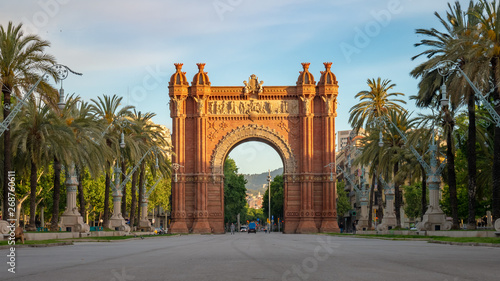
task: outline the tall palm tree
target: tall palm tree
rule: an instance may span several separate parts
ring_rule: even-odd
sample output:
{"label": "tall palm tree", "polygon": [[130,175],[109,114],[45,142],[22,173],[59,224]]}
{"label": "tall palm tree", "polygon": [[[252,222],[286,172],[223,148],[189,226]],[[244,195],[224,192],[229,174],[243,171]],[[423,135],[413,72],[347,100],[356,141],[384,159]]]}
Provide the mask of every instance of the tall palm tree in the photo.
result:
{"label": "tall palm tree", "polygon": [[47,105],[31,99],[19,118],[13,125],[12,147],[14,154],[21,152],[29,158],[30,166],[30,187],[31,191],[30,198],[30,220],[28,230],[36,230],[35,217],[37,186],[37,173],[39,168],[47,167],[53,159],[53,150],[68,150],[72,148],[72,133],[70,129],[51,113],[51,108]]}
{"label": "tall palm tree", "polygon": [[[107,129],[105,132],[104,139],[107,145],[113,153],[114,158],[118,157],[120,154],[120,148],[119,144],[120,140],[120,134],[122,129],[118,121],[131,115],[132,106],[125,106],[121,107],[121,102],[123,98],[113,95],[112,97],[105,95],[101,98],[99,96],[97,100],[92,99],[91,110],[97,118],[99,118]],[[110,176],[111,162],[115,160],[120,161],[117,159],[108,159],[105,166],[105,199],[104,206],[103,225],[107,226],[109,224],[110,212],[109,204],[110,186]]]}
{"label": "tall palm tree", "polygon": [[[475,82],[481,87],[485,85],[484,74],[484,59],[471,59],[469,55],[477,40],[477,35],[474,31],[480,21],[472,14],[482,9],[482,5],[470,1],[467,9],[463,10],[458,0],[454,6],[448,4],[449,10],[446,14],[446,20],[436,12],[435,14],[446,32],[441,32],[435,29],[418,29],[415,33],[429,37],[420,41],[416,46],[424,46],[428,49],[414,57],[426,56],[429,59],[414,69],[411,73],[415,78],[423,78],[419,85],[418,104],[422,106],[438,106],[436,92],[442,82],[442,78],[438,74],[436,67],[442,60],[448,60],[459,63],[459,67]],[[475,230],[475,201],[477,189],[476,176],[476,140],[475,101],[474,92],[463,77],[455,72],[449,75],[447,82],[452,107],[456,107],[462,103],[468,105],[469,119],[468,170],[468,185],[469,207],[468,227]],[[456,194],[456,187],[452,186],[451,193]],[[453,167],[448,167],[450,172]]]}
{"label": "tall palm tree", "polygon": [[[139,157],[142,157],[151,147],[155,146],[163,149],[167,148],[166,137],[162,135],[162,131],[160,127],[152,122],[152,119],[156,114],[149,112],[144,114],[134,110],[132,119],[133,121],[133,128],[134,132],[130,134],[133,135],[136,143],[141,152]],[[144,196],[142,188],[146,179],[146,171],[149,170],[154,176],[157,173],[155,165],[156,165],[156,158],[159,157],[158,163],[164,163],[167,161],[162,161],[163,155],[162,151],[156,151],[156,154],[149,154],[140,167],[139,174],[138,202],[141,202]],[[136,202],[135,198],[136,194],[135,189],[136,189],[135,185],[132,185],[131,193],[132,197],[131,210],[130,216],[131,220],[131,226],[133,221],[132,218],[135,214]],[[140,218],[140,207],[137,212],[137,222]],[[149,165],[149,169],[145,168]],[[138,159],[133,162],[137,162]],[[162,169],[166,171],[166,168]]]}
{"label": "tall palm tree", "polygon": [[[22,91],[27,91],[40,77],[40,72],[48,71],[53,77],[57,77],[50,67],[55,64],[55,58],[45,53],[45,48],[49,47],[50,43],[35,35],[25,35],[22,30],[22,23],[16,26],[10,21],[7,27],[0,26],[0,82],[3,99],[3,117],[7,118],[10,113],[12,95],[21,96]],[[12,166],[11,159],[11,133],[10,128],[3,133],[4,148],[3,155],[3,208],[7,207],[8,200],[7,186],[8,180],[7,175]],[[58,92],[42,80],[37,90],[43,97],[47,97],[47,103],[54,104],[54,102],[49,102],[50,97],[55,98]]]}
{"label": "tall palm tree", "polygon": [[[62,159],[65,166],[76,164],[79,181],[78,191],[79,189],[80,214],[85,217],[85,205],[81,180],[84,169],[88,169],[91,175],[97,176],[100,171],[100,168],[104,166],[106,156],[110,157],[110,152],[99,137],[103,128],[101,123],[97,121],[91,111],[88,103],[82,102],[78,96],[70,95],[63,109],[57,109],[56,118],[60,118],[63,123],[73,132],[73,139],[75,143],[75,147],[65,154],[55,151],[54,167],[56,166],[57,160]],[[56,190],[57,185],[54,184],[53,212],[51,229],[58,230],[59,198],[60,189]],[[55,178],[59,178],[55,172]]]}
{"label": "tall palm tree", "polygon": [[[493,91],[492,98],[495,105],[496,114],[500,114],[500,29],[500,20],[499,16],[500,10],[500,2],[493,0],[490,2],[481,0],[484,9],[475,11],[471,14],[480,21],[480,27],[481,37],[479,43],[474,45],[474,51],[479,50],[479,52],[472,52],[471,57],[476,59],[479,58],[485,58],[489,63],[484,65],[487,70],[492,69],[489,75],[484,77],[491,77],[494,90]],[[494,131],[494,148],[492,176],[493,181],[492,196],[492,214],[494,219],[500,219],[500,173],[496,172],[500,170],[500,127],[495,126]]]}
{"label": "tall palm tree", "polygon": [[[365,131],[380,130],[380,128],[376,128],[375,121],[382,116],[387,116],[391,110],[400,113],[407,111],[400,105],[406,103],[405,101],[397,98],[399,96],[404,96],[404,94],[398,92],[388,93],[397,85],[391,84],[391,80],[387,79],[383,80],[379,77],[377,80],[368,78],[367,83],[370,89],[370,90],[360,91],[355,97],[360,99],[359,103],[353,106],[350,110],[349,122],[352,128],[357,132],[359,132],[360,128],[365,127]],[[378,164],[380,167],[382,158],[380,155],[378,158]],[[369,205],[373,207],[373,196]],[[379,188],[379,193],[381,192],[381,188]]]}

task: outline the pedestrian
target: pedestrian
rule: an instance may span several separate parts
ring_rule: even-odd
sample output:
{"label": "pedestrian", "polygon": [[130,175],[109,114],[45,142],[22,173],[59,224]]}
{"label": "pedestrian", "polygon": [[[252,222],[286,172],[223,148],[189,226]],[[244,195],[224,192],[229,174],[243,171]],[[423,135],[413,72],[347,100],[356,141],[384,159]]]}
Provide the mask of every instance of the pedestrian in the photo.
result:
{"label": "pedestrian", "polygon": [[340,229],[340,233],[343,233],[344,226],[345,225],[341,222],[339,226]]}
{"label": "pedestrian", "polygon": [[231,235],[234,235],[234,232],[235,228],[234,223],[232,223],[230,228],[231,230]]}

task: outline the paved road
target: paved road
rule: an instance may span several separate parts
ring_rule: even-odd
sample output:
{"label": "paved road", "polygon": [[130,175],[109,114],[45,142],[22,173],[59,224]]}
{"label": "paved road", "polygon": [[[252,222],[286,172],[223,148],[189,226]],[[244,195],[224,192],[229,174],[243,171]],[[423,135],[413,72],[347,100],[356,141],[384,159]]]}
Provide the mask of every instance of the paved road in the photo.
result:
{"label": "paved road", "polygon": [[[500,280],[500,248],[459,246],[432,244],[421,241],[396,241],[315,235],[291,235],[258,233],[254,234],[241,233],[234,235],[193,235],[166,237],[105,243],[78,243],[72,246],[64,246],[44,248],[20,248],[16,250],[17,265],[15,274],[9,273],[5,261],[0,266],[0,280],[27,280],[45,281],[62,280],[66,281],[93,280],[127,281],[136,280],[319,280],[371,280],[437,280],[442,281],[483,280]],[[6,258],[8,251],[0,249],[0,255]]]}

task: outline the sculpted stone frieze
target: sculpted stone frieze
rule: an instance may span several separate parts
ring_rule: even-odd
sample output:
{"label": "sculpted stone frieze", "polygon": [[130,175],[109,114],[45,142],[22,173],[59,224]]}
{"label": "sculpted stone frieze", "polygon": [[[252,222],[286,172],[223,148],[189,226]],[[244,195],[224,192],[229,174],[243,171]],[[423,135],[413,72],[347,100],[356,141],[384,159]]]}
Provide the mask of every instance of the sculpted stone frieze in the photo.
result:
{"label": "sculpted stone frieze", "polygon": [[266,114],[275,114],[298,115],[299,113],[298,100],[283,100],[279,101],[275,100],[254,100],[232,101],[220,100],[222,101],[208,101],[208,114],[215,115],[247,115],[251,113]]}

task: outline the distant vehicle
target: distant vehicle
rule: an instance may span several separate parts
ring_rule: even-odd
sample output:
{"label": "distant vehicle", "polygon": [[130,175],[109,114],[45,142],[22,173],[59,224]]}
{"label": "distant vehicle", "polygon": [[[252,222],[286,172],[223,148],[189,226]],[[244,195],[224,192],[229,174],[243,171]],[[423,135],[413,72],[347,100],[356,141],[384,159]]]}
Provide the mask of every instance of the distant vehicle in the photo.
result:
{"label": "distant vehicle", "polygon": [[250,224],[249,222],[248,229],[248,233],[252,233],[250,232],[256,233],[256,224],[252,222]]}
{"label": "distant vehicle", "polygon": [[240,229],[240,232],[247,232],[247,227],[246,226],[242,226]]}
{"label": "distant vehicle", "polygon": [[155,228],[154,233],[157,234],[164,234],[166,233],[164,229],[162,228]]}

